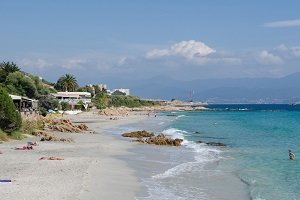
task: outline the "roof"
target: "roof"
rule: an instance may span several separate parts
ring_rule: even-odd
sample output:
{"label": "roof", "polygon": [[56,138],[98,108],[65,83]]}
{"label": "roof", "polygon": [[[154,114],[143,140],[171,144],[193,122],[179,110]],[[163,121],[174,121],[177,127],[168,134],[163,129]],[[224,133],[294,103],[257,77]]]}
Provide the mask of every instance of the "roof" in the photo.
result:
{"label": "roof", "polygon": [[32,102],[35,101],[37,102],[39,100],[29,99],[31,98],[21,96],[9,94],[10,97],[14,100],[19,100],[32,101]]}
{"label": "roof", "polygon": [[13,95],[9,94],[10,97],[14,100],[21,100],[23,98],[21,96]]}
{"label": "roof", "polygon": [[87,92],[59,92],[55,93],[52,93],[50,94],[56,97],[78,97],[80,96],[91,97],[91,93]]}

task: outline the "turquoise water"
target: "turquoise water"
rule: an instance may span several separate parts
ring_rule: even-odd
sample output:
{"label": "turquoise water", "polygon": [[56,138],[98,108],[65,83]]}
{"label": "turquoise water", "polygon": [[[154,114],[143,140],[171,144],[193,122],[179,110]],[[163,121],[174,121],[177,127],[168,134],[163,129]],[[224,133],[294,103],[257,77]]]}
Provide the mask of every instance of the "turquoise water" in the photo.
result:
{"label": "turquoise water", "polygon": [[[171,132],[175,130],[180,131],[185,140],[189,141],[221,142],[229,146],[225,148],[219,148],[221,151],[222,158],[218,164],[218,169],[222,171],[231,171],[244,182],[248,185],[249,192],[252,199],[281,200],[285,200],[300,199],[300,115],[300,111],[276,111],[271,111],[260,110],[256,111],[235,111],[225,110],[197,112],[182,112],[172,113],[179,116],[168,127]],[[288,149],[292,149],[296,155],[296,160],[290,161],[288,155]],[[207,154],[198,155],[204,159]]]}

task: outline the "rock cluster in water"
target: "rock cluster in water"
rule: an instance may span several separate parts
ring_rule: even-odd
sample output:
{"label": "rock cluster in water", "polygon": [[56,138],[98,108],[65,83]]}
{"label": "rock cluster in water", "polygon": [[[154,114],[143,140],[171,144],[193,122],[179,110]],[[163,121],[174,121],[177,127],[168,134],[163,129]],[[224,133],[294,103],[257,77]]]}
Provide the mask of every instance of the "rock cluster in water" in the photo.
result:
{"label": "rock cluster in water", "polygon": [[158,145],[178,146],[180,146],[183,140],[178,138],[174,139],[171,138],[163,134],[154,135],[153,133],[150,133],[144,130],[142,131],[137,131],[129,133],[125,133],[121,135],[124,137],[134,137],[138,139],[132,141],[143,143]]}

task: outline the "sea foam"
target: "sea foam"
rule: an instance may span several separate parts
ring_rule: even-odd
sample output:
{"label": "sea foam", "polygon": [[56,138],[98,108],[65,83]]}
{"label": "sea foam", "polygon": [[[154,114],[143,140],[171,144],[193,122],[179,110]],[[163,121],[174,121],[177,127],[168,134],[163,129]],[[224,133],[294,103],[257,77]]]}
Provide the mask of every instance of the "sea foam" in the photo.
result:
{"label": "sea foam", "polygon": [[185,137],[188,133],[187,131],[177,129],[173,128],[169,128],[171,129],[164,130],[163,133],[173,138],[178,138],[183,139],[182,146],[183,146],[192,150],[195,154],[194,159],[195,157],[195,160],[191,162],[185,162],[175,166],[174,167],[169,169],[162,173],[152,176],[152,178],[157,179],[162,179],[179,175],[183,173],[186,173],[197,170],[201,170],[205,165],[206,163],[214,161],[220,159],[220,155],[221,151],[217,149],[215,149],[204,144],[198,144],[192,141],[186,140]]}

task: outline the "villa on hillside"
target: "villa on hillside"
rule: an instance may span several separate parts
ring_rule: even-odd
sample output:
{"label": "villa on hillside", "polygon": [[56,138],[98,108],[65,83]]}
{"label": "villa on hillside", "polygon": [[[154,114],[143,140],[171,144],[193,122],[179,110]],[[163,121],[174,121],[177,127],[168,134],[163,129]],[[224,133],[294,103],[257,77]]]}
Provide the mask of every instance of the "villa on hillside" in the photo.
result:
{"label": "villa on hillside", "polygon": [[58,92],[56,93],[51,93],[50,95],[56,98],[60,102],[65,102],[69,103],[69,105],[73,106],[77,105],[81,100],[85,106],[91,104],[91,96],[92,96],[90,92]]}

